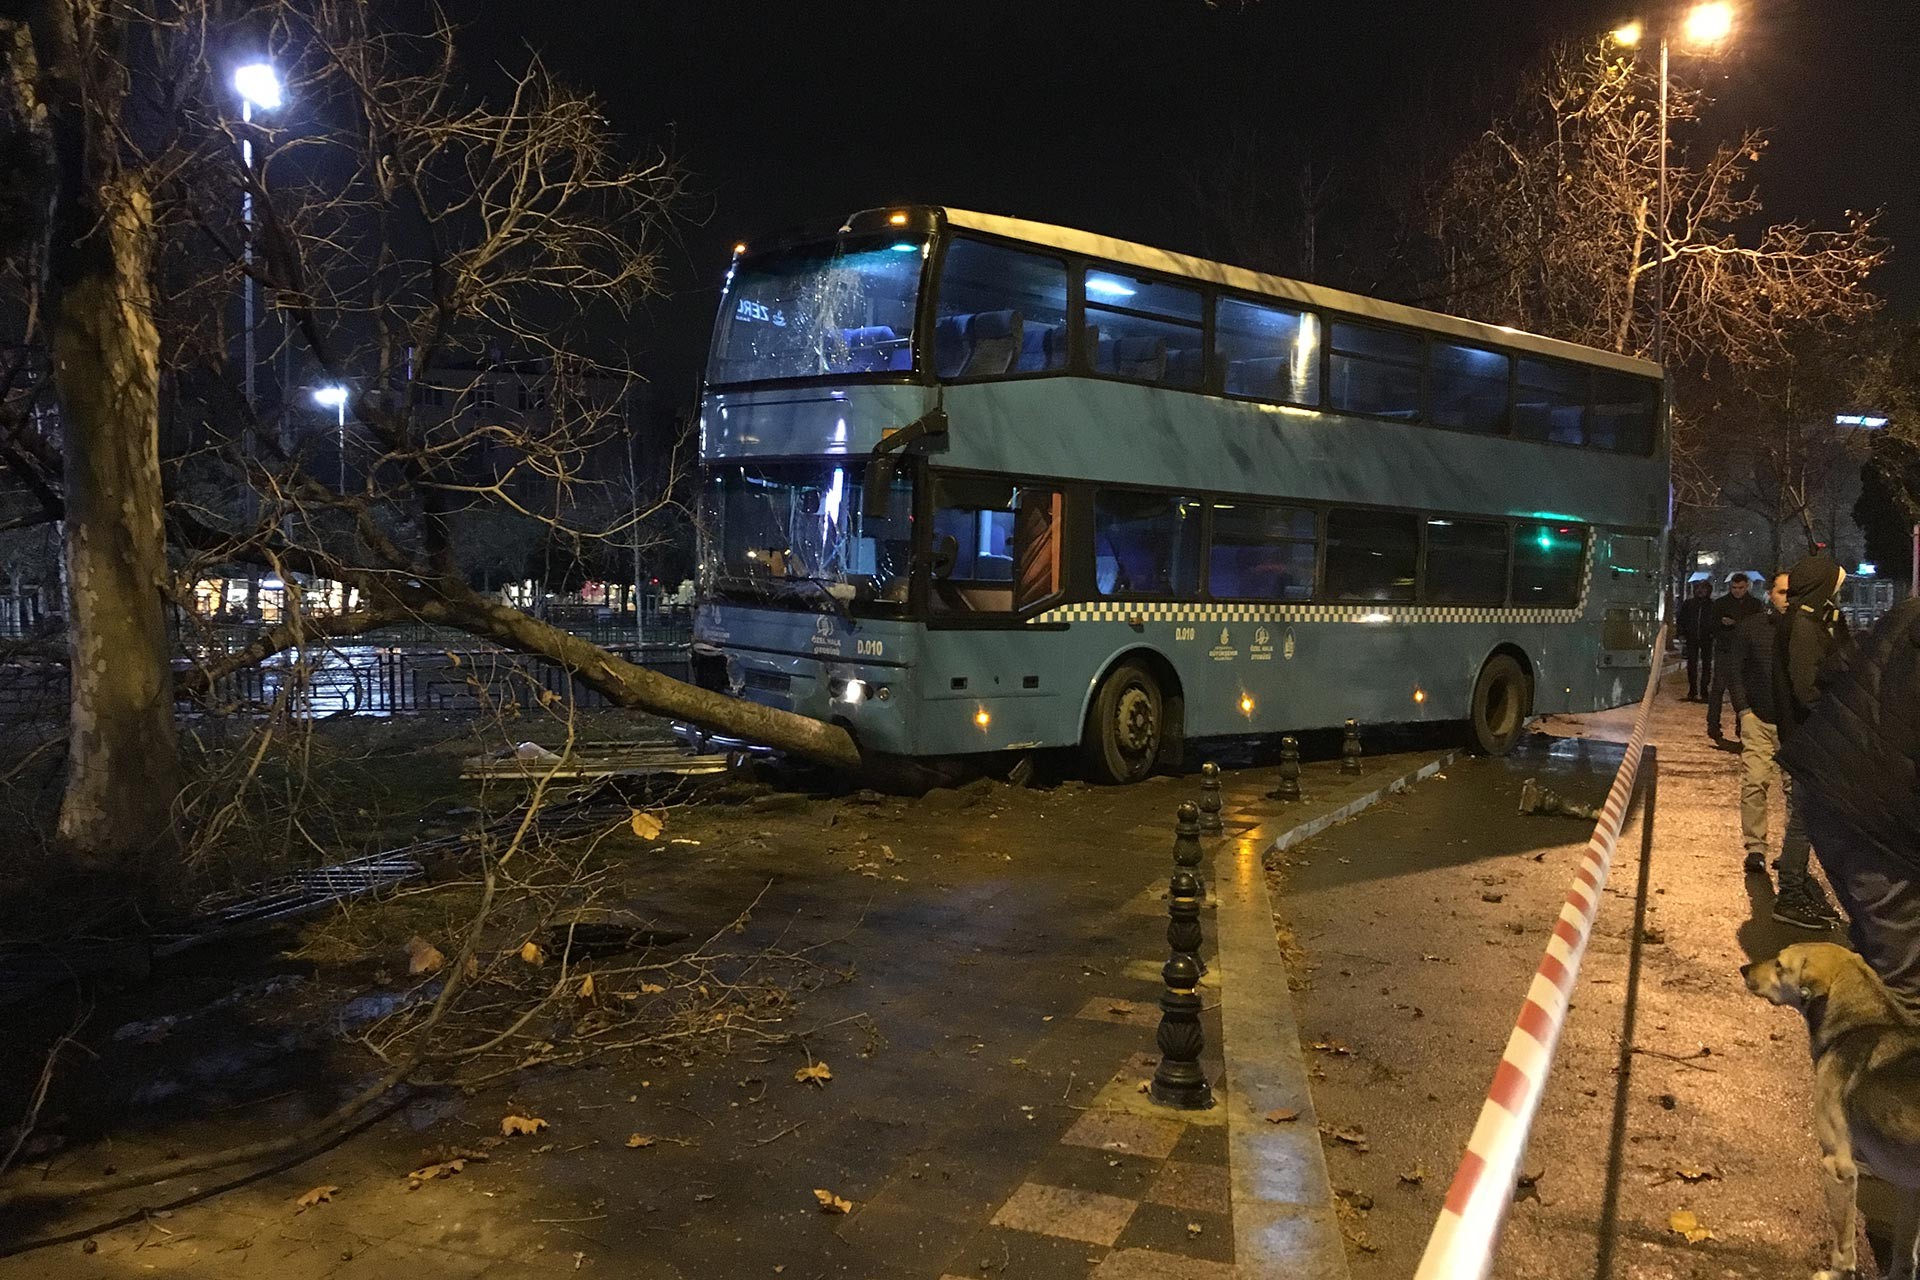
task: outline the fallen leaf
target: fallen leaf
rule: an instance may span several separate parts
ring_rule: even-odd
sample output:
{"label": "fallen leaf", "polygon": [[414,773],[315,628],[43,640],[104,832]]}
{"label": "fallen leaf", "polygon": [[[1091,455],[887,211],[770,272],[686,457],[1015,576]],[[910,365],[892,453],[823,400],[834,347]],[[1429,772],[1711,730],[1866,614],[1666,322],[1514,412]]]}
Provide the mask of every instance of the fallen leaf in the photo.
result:
{"label": "fallen leaf", "polygon": [[446,1161],[428,1165],[408,1173],[409,1190],[413,1190],[428,1181],[446,1178],[463,1170],[469,1158],[460,1157]]}
{"label": "fallen leaf", "polygon": [[417,934],[408,939],[405,948],[409,958],[408,971],[411,976],[421,976],[439,971],[445,964],[445,957],[437,948]]}
{"label": "fallen leaf", "polygon": [[593,998],[595,991],[593,975],[589,973],[583,978],[578,990],[578,997],[582,999],[589,999]]}
{"label": "fallen leaf", "polygon": [[794,1080],[798,1083],[813,1083],[818,1087],[822,1087],[833,1078],[827,1063],[823,1061],[808,1065],[795,1071]]}
{"label": "fallen leaf", "polygon": [[1719,1176],[1715,1170],[1696,1165],[1689,1164],[1678,1166],[1674,1171],[1675,1176],[1688,1183],[1695,1183],[1715,1179]]}
{"label": "fallen leaf", "polygon": [[1311,1042],[1311,1047],[1315,1050],[1335,1056],[1346,1056],[1351,1054],[1351,1048],[1343,1042],[1333,1038],[1329,1037]]}
{"label": "fallen leaf", "polygon": [[642,841],[652,841],[658,838],[663,828],[663,823],[658,817],[640,810],[635,810],[631,813],[629,825],[634,835]]}
{"label": "fallen leaf", "polygon": [[1277,1108],[1266,1113],[1265,1118],[1269,1123],[1279,1124],[1297,1120],[1300,1114],[1297,1109],[1285,1108]]}
{"label": "fallen leaf", "polygon": [[658,1139],[651,1135],[633,1133],[626,1139],[625,1144],[626,1148],[635,1149],[646,1148],[656,1145]]}
{"label": "fallen leaf", "polygon": [[1717,1238],[1714,1232],[1703,1225],[1692,1210],[1675,1210],[1669,1215],[1668,1225],[1670,1230],[1683,1236],[1690,1245]]}
{"label": "fallen leaf", "polygon": [[666,989],[663,985],[643,982],[640,989],[641,994],[650,995],[660,994],[664,993]]}
{"label": "fallen leaf", "polygon": [[529,965],[539,965],[545,962],[545,951],[536,943],[529,939],[519,951],[519,958]]}
{"label": "fallen leaf", "polygon": [[815,1188],[813,1192],[823,1213],[844,1215],[850,1213],[853,1206],[851,1202],[825,1189]]}
{"label": "fallen leaf", "polygon": [[319,1204],[330,1202],[334,1194],[342,1188],[336,1185],[323,1185],[315,1187],[297,1198],[296,1203],[296,1212],[302,1212]]}
{"label": "fallen leaf", "polygon": [[1363,1129],[1357,1126],[1334,1127],[1328,1124],[1320,1124],[1319,1129],[1323,1136],[1329,1137],[1339,1142],[1354,1147],[1359,1153],[1366,1153],[1369,1149],[1367,1137]]}
{"label": "fallen leaf", "polygon": [[1416,1165],[1413,1169],[1400,1173],[1398,1179],[1400,1183],[1417,1186],[1423,1184],[1429,1172],[1422,1166]]}
{"label": "fallen leaf", "polygon": [[524,1116],[517,1114],[509,1114],[502,1119],[500,1126],[502,1136],[509,1137],[520,1135],[535,1135],[548,1128],[548,1122],[542,1118]]}

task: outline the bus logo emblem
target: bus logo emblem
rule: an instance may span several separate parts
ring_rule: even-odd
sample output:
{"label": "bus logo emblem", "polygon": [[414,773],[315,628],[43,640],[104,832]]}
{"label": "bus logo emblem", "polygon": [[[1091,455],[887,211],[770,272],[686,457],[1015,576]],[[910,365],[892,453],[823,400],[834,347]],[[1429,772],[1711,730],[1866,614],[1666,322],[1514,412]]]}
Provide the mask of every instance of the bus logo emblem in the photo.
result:
{"label": "bus logo emblem", "polygon": [[1283,658],[1290,661],[1295,655],[1295,638],[1292,629],[1288,628],[1283,641]]}
{"label": "bus logo emblem", "polygon": [[1230,643],[1229,629],[1223,627],[1220,633],[1218,644],[1221,646],[1228,646]]}

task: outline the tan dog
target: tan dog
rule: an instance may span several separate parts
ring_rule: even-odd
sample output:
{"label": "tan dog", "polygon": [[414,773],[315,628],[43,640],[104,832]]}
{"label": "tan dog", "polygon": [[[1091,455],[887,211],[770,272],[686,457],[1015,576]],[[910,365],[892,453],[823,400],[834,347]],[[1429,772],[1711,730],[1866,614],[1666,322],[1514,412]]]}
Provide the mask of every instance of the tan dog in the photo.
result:
{"label": "tan dog", "polygon": [[1797,1008],[1807,1023],[1814,1068],[1814,1126],[1822,1149],[1826,1196],[1834,1239],[1829,1268],[1815,1273],[1816,1280],[1850,1280],[1856,1269],[1856,1155],[1877,1177],[1905,1191],[1895,1235],[1892,1280],[1916,1280],[1916,1235],[1920,1233],[1920,1029],[1897,1009],[1875,972],[1854,952],[1829,942],[1789,945],[1773,959],[1744,966],[1741,971],[1749,990],[1775,1004]]}

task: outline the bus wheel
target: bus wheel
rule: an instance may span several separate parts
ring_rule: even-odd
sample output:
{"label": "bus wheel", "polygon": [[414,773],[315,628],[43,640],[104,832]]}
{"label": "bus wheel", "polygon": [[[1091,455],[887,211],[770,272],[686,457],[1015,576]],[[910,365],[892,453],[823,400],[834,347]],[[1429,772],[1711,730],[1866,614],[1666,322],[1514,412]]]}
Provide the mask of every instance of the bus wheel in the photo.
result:
{"label": "bus wheel", "polygon": [[1473,691],[1470,709],[1471,746],[1483,755],[1498,756],[1508,753],[1519,739],[1531,712],[1532,692],[1531,682],[1522,666],[1512,655],[1502,653],[1492,656],[1482,668]]}
{"label": "bus wheel", "polygon": [[1149,774],[1160,751],[1164,729],[1165,702],[1158,683],[1144,665],[1128,661],[1115,668],[1104,681],[1093,702],[1083,742],[1083,752],[1091,780],[1124,783],[1138,782]]}

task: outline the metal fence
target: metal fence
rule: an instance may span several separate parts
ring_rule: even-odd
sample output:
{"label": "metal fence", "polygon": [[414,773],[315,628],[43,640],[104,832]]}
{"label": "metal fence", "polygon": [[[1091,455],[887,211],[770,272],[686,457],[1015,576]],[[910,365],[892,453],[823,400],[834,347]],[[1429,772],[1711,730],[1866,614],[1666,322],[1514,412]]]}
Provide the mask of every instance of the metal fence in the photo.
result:
{"label": "metal fence", "polygon": [[[608,707],[608,700],[547,659],[476,644],[464,634],[417,627],[404,634],[382,634],[352,643],[286,653],[220,678],[206,699],[182,705],[182,711],[255,714],[277,709],[307,718],[343,715],[383,716],[438,713],[471,714],[512,704],[523,708],[563,701],[584,709]],[[35,655],[0,663],[0,720],[54,719],[66,715],[69,690],[66,662]],[[628,627],[625,643],[594,641],[620,657],[679,678],[688,677],[689,649],[686,627],[656,629],[650,644],[636,644]],[[237,628],[226,643],[195,647],[202,656],[212,656],[247,644],[258,632]],[[175,668],[188,670],[192,660],[180,657]]]}

